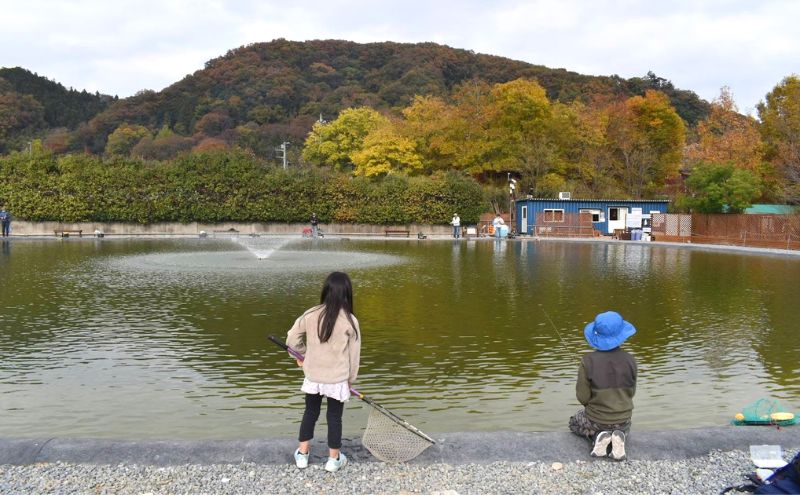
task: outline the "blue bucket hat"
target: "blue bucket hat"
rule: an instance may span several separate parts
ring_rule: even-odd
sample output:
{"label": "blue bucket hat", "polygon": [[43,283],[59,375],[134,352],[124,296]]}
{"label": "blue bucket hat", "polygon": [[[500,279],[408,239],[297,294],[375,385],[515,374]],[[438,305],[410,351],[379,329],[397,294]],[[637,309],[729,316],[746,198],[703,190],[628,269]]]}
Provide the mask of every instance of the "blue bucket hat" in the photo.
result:
{"label": "blue bucket hat", "polygon": [[588,343],[593,347],[601,351],[605,351],[613,349],[619,346],[629,337],[636,333],[635,327],[630,323],[624,320],[619,313],[612,311],[608,311],[597,315],[594,321],[588,324],[584,330],[585,337]]}

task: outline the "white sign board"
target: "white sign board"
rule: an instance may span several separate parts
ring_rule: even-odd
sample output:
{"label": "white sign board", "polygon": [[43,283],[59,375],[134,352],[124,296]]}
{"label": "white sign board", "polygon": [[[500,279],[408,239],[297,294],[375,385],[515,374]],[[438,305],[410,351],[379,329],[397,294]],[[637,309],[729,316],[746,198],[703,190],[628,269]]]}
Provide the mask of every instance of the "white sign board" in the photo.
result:
{"label": "white sign board", "polygon": [[632,208],[630,213],[626,217],[626,228],[642,228],[642,208]]}

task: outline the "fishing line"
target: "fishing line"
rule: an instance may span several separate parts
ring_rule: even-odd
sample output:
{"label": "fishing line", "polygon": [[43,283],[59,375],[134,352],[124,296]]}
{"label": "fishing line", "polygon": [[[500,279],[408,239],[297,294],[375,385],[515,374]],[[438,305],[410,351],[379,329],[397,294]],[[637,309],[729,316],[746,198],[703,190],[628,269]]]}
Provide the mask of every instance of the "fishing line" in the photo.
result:
{"label": "fishing line", "polygon": [[539,304],[540,308],[555,331],[559,339],[559,341],[563,349],[569,354],[574,352],[568,348],[565,341],[561,335],[553,321],[550,317],[546,310]]}

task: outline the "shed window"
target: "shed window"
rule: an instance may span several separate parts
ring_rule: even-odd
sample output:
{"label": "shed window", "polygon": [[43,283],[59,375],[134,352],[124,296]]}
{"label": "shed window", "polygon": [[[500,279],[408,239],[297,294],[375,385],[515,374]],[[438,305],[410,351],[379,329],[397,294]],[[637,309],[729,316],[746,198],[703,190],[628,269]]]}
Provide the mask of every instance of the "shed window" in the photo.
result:
{"label": "shed window", "polygon": [[591,214],[592,222],[603,222],[604,220],[601,210],[591,209],[580,209],[580,213],[587,213]]}
{"label": "shed window", "polygon": [[564,222],[564,209],[543,209],[543,222]]}

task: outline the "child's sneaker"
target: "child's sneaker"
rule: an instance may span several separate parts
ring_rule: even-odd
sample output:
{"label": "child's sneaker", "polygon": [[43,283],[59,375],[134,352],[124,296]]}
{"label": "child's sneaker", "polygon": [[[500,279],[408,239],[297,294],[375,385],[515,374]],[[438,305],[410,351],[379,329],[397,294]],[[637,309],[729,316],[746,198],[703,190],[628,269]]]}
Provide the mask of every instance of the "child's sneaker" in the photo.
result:
{"label": "child's sneaker", "polygon": [[614,430],[611,435],[611,443],[612,447],[610,457],[615,460],[620,461],[624,460],[626,457],[625,446],[625,442],[626,436],[624,432],[620,430]]}
{"label": "child's sneaker", "polygon": [[329,472],[336,472],[343,468],[347,463],[347,457],[343,453],[339,453],[339,459],[334,459],[329,457],[325,465],[324,469]]}
{"label": "child's sneaker", "polygon": [[299,469],[303,469],[307,468],[309,460],[309,453],[302,454],[298,448],[294,454],[294,460],[295,458],[296,465]]}
{"label": "child's sneaker", "polygon": [[591,452],[591,456],[596,457],[603,457],[607,456],[609,444],[612,442],[612,434],[608,431],[601,431],[596,435],[593,448]]}

